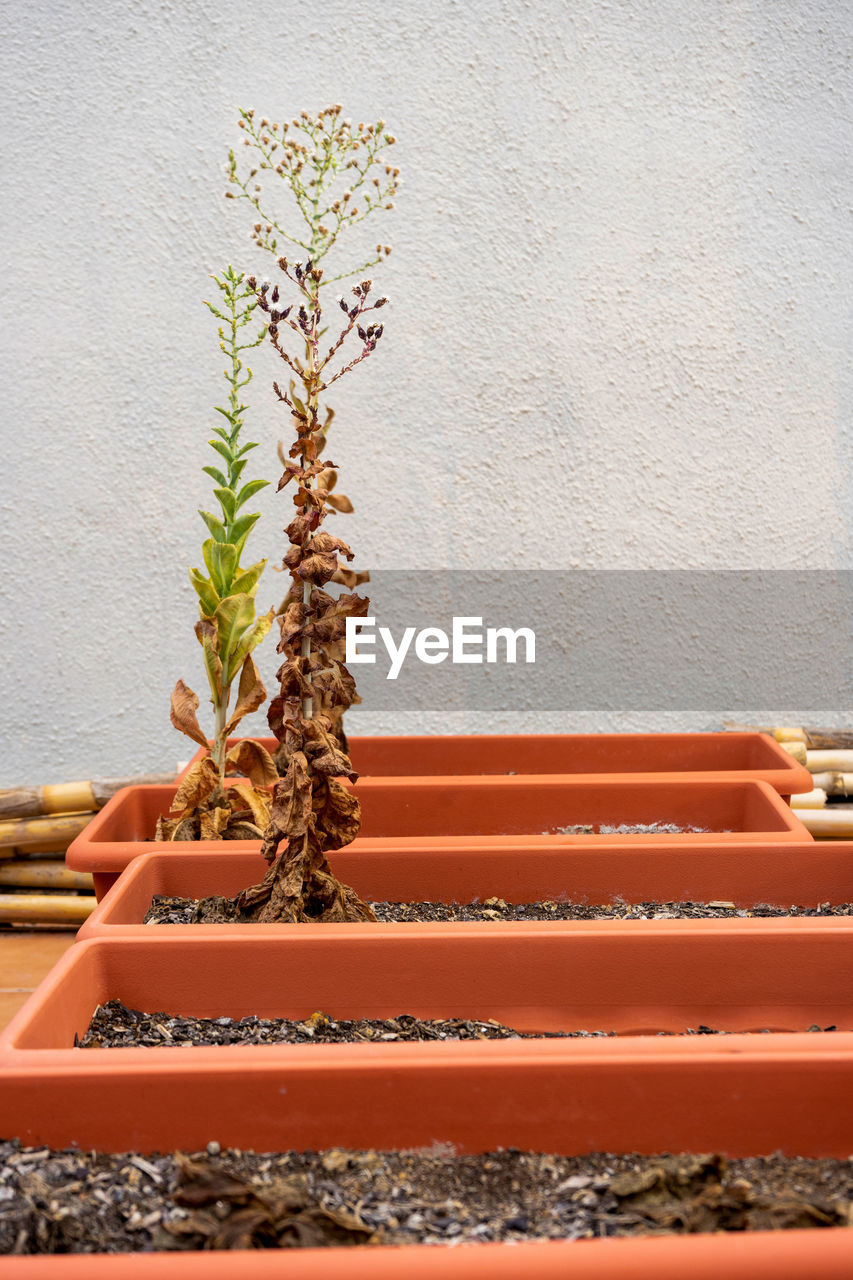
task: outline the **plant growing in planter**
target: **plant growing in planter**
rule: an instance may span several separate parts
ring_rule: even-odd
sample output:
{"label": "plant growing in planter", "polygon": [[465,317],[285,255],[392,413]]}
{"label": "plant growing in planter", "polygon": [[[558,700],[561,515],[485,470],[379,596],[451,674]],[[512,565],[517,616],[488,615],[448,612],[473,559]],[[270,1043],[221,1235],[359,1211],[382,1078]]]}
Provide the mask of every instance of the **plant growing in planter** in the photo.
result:
{"label": "plant growing in planter", "polygon": [[[359,274],[365,268],[348,269],[328,277],[322,264],[343,231],[382,207],[390,207],[399,175],[381,156],[394,141],[381,121],[353,129],[336,105],[313,116],[306,112],[291,124],[254,123],[254,111],[243,112],[241,122],[261,158],[259,166],[274,170],[287,180],[308,231],[297,239],[269,219],[255,227],[256,240],[275,252],[280,234],[298,249],[295,257],[278,256],[277,266],[297,296],[285,304],[277,284],[247,280],[268,320],[268,338],[288,370],[288,390],[274,382],[276,397],[288,410],[297,435],[286,456],[279,489],[294,482],[296,514],[285,530],[291,545],[283,561],[291,576],[291,588],[280,615],[280,691],[270,704],[268,720],[280,746],[276,759],[283,778],[276,784],[262,851],[271,868],[262,882],[243,891],[237,901],[242,913],[260,921],[325,921],[374,919],[370,907],[333,876],[325,855],[352,842],[360,828],[360,807],[354,794],[338,780],[357,778],[337,730],[342,712],[356,700],[355,682],[344,664],[346,618],[366,615],[369,600],[350,591],[335,597],[325,589],[332,581],[347,583],[339,558],[352,561],[351,548],[321,527],[328,514],[350,506],[335,495],[336,465],[323,457],[329,420],[325,407],[325,391],[374,352],[385,327],[371,315],[387,304],[385,296],[375,297],[372,279],[363,278],[336,301],[344,319],[334,340],[327,338],[321,290],[328,284]],[[232,152],[230,177],[259,212],[257,196],[239,179]],[[380,246],[371,267],[387,254]]]}
{"label": "plant growing in planter", "polygon": [[[270,808],[266,791],[277,779],[275,764],[263,745],[246,738],[228,751],[227,739],[242,718],[261,707],[267,695],[251,654],[270,629],[275,610],[256,618],[255,595],[266,560],[243,567],[240,560],[259,513],[245,513],[244,506],[268,481],[242,479],[248,453],[257,445],[240,439],[246,407],[240,395],[253,376],[250,369],[244,369],[241,352],[260,345],[266,333],[265,326],[252,341],[240,342],[244,330],[252,321],[257,302],[243,275],[228,266],[220,276],[212,276],[221,293],[221,306],[205,303],[220,323],[220,347],[229,359],[224,375],[229,387],[228,406],[216,406],[226,424],[215,428],[211,446],[219,456],[218,465],[203,468],[212,479],[220,514],[199,511],[210,535],[201,548],[207,573],[191,568],[189,576],[199,599],[199,619],[194,628],[202,649],[214,713],[214,735],[210,744],[197,719],[198,696],[179,678],[171,698],[171,721],[180,732],[209,750],[188,772],[175,795],[171,816],[158,819],[156,840],[219,839],[252,839],[260,836],[268,821]],[[225,788],[227,773],[242,773],[249,779]],[[236,704],[229,715],[232,687],[238,681]]]}
{"label": "plant growing in planter", "polygon": [[[305,253],[315,267],[336,244],[340,234],[379,210],[392,208],[399,181],[399,170],[388,162],[386,153],[395,140],[381,121],[353,128],[349,120],[341,117],[342,107],[338,103],[314,116],[306,111],[290,122],[278,123],[257,115],[253,109],[241,109],[239,124],[253,161],[243,175],[233,148],[229,153],[229,198],[247,200],[254,214],[252,240],[277,260],[284,241]],[[287,230],[267,206],[260,180],[261,174],[279,176],[292,196],[304,225],[296,235]],[[321,690],[320,705],[340,746],[347,751],[342,717],[349,706],[360,701],[354,687],[333,699]],[[335,491],[338,470],[330,463],[317,478],[317,487],[325,489],[327,510],[344,514],[354,509],[348,497]],[[349,277],[362,276],[390,255],[390,246],[377,243],[374,251],[359,265],[318,281],[318,289]],[[318,458],[323,455],[335,410],[324,403],[322,424],[318,419],[314,435]],[[351,590],[369,579],[369,574],[339,565],[331,580]],[[292,366],[289,393],[294,404],[299,403],[298,372]],[[282,614],[300,595],[291,590],[281,606]],[[304,363],[310,364],[312,351],[306,334]],[[325,651],[326,639],[314,637],[315,649]],[[283,772],[286,767],[286,757],[280,751],[278,762]],[[286,466],[287,456],[280,444],[278,457]],[[326,330],[321,325],[317,334],[322,339]]]}

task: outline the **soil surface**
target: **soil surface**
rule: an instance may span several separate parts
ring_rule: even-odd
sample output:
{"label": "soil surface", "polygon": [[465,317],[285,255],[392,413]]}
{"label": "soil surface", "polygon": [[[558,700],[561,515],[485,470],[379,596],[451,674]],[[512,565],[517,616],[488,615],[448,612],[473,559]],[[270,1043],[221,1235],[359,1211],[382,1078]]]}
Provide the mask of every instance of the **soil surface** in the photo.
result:
{"label": "soil surface", "polygon": [[[592,824],[588,823],[581,823],[555,827],[542,832],[542,834],[587,835],[595,834],[605,836],[613,835],[686,834],[709,834],[711,829],[690,824],[680,824],[656,821],[651,823]],[[727,827],[720,831],[730,831]]]}
{"label": "soil surface", "polygon": [[[388,923],[408,922],[489,921],[513,922],[617,919],[621,920],[843,916],[853,915],[853,904],[819,903],[812,907],[757,904],[747,910],[727,901],[697,902],[659,902],[594,904],[548,899],[533,903],[511,904],[498,896],[467,903],[421,902],[370,902],[379,922]],[[251,923],[240,917],[233,899],[215,896],[198,900],[155,895],[142,923],[153,924]]]}
{"label": "soil surface", "polygon": [[[538,1031],[522,1032],[492,1020],[422,1019],[405,1013],[389,1019],[334,1019],[322,1012],[316,1012],[309,1019],[264,1018],[252,1015],[237,1019],[225,1016],[214,1019],[171,1015],[165,1012],[149,1013],[129,1008],[117,999],[97,1007],[89,1027],[82,1038],[75,1037],[75,1047],[85,1049],[195,1046],[200,1047],[235,1044],[299,1044],[422,1041],[613,1037],[617,1032],[608,1030]],[[723,1035],[728,1033],[700,1024],[681,1033],[661,1032],[656,1034]],[[815,1024],[806,1030],[813,1032],[836,1031],[836,1026],[821,1027]],[[773,1034],[768,1030],[759,1033]]]}
{"label": "soil surface", "polygon": [[397,1153],[335,1149],[314,1153],[267,1154],[224,1149],[212,1140],[205,1152],[139,1155],[24,1148],[16,1141],[0,1143],[0,1254],[125,1252],[425,1243],[431,1245],[538,1239],[577,1239],[653,1234],[853,1226],[853,1165],[850,1161],[777,1156],[727,1161],[720,1155],[652,1156],[597,1154],[569,1157],[509,1150],[459,1157],[441,1150]]}

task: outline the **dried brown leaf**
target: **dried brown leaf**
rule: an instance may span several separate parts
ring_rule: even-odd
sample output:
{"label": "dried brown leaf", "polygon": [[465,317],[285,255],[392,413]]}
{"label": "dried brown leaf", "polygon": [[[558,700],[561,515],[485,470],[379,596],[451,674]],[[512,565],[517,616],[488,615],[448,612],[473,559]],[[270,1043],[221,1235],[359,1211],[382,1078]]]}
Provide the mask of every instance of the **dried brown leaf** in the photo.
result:
{"label": "dried brown leaf", "polygon": [[199,814],[200,820],[200,840],[221,840],[231,818],[231,808],[217,806],[211,809],[202,809]]}
{"label": "dried brown leaf", "polygon": [[270,815],[270,799],[268,795],[244,783],[236,783],[228,787],[227,794],[233,811],[238,812],[240,808],[247,809],[251,812],[254,823],[263,831],[269,823]]}
{"label": "dried brown leaf", "polygon": [[305,607],[301,599],[289,599],[279,621],[281,638],[277,646],[277,652],[286,653],[297,641],[301,642],[302,629],[306,619]]}
{"label": "dried brown leaf", "polygon": [[306,632],[313,641],[317,641],[324,649],[328,644],[345,640],[347,617],[366,617],[370,604],[369,598],[352,593],[343,593],[336,597],[318,588],[312,592],[310,602],[313,617],[308,622]]}
{"label": "dried brown leaf", "polygon": [[278,781],[278,775],[273,758],[267,750],[256,740],[245,738],[238,741],[227,753],[225,759],[226,769],[235,772],[241,772],[249,778],[255,787],[271,787]]}
{"label": "dried brown leaf", "polygon": [[342,567],[338,569],[329,581],[347,587],[350,591],[362,584],[370,581],[370,575],[369,571],[356,571]]}
{"label": "dried brown leaf", "polygon": [[207,756],[193,764],[178,787],[172,802],[172,813],[180,813],[183,818],[198,809],[219,786],[219,777],[217,769],[211,757]]}
{"label": "dried brown leaf", "polygon": [[318,797],[320,804],[315,813],[317,826],[321,828],[323,835],[323,848],[328,851],[342,848],[351,843],[358,835],[361,825],[360,805],[354,793],[332,778],[328,778],[325,783],[325,796],[322,785],[318,787]]}
{"label": "dried brown leaf", "polygon": [[315,772],[326,777],[347,776],[352,782],[356,781],[358,774],[354,771],[349,757],[342,749],[333,734],[330,721],[326,717],[320,716],[304,723],[303,737],[305,754]]}
{"label": "dried brown leaf", "polygon": [[251,655],[247,655],[242,667],[238,689],[237,701],[232,715],[225,726],[224,735],[227,738],[239,722],[246,716],[257,710],[263,703],[266,698],[266,691]]}
{"label": "dried brown leaf", "polygon": [[174,727],[201,746],[208,748],[210,744],[202,731],[196,715],[196,711],[199,705],[198,696],[179,678],[171,697],[170,719]]}

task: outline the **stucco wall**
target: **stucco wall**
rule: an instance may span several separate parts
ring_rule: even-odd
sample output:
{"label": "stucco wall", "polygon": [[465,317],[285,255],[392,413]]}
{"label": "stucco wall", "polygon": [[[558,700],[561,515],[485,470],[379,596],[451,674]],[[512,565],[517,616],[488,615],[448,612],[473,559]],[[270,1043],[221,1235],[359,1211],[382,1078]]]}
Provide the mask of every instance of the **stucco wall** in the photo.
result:
{"label": "stucco wall", "polygon": [[[201,473],[222,364],[203,299],[209,272],[227,262],[257,267],[242,206],[223,200],[225,152],[236,137],[236,103],[280,117],[338,100],[355,119],[383,116],[394,130],[405,184],[380,233],[395,246],[382,278],[391,299],[383,348],[338,389],[334,452],[357,512],[339,525],[367,568],[853,568],[853,467],[850,420],[851,8],[840,0],[616,0],[434,0],[191,2],[12,0],[4,6],[3,78],[13,88],[3,113],[4,289],[4,567],[0,613],[4,721],[3,784],[169,767],[187,750],[168,722],[168,696],[177,676],[204,688],[186,565],[199,562],[208,480]],[[353,729],[560,727],[566,718],[532,709],[490,717],[454,706],[447,716],[356,712]],[[275,442],[288,429],[271,398],[272,352],[255,359],[257,386],[247,426],[271,475]],[[572,717],[575,727],[701,727],[690,711],[645,716],[616,710]],[[255,552],[279,560],[289,501],[265,490]],[[790,708],[781,687],[774,708],[720,707],[722,713],[853,715],[853,707]],[[283,582],[269,571],[258,599],[271,604]],[[276,663],[271,645],[260,652],[269,681]]]}

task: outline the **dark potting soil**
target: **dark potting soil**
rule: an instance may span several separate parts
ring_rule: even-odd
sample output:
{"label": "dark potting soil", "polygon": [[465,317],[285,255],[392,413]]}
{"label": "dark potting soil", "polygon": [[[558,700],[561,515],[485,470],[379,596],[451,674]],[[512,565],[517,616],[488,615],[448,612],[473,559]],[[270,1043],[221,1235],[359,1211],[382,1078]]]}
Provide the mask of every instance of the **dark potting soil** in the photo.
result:
{"label": "dark potting soil", "polygon": [[[164,1012],[149,1013],[129,1008],[118,999],[98,1006],[82,1039],[75,1036],[75,1047],[83,1049],[206,1046],[242,1044],[293,1044],[368,1043],[424,1041],[615,1037],[616,1032],[609,1030],[537,1031],[521,1032],[493,1020],[423,1019],[405,1013],[389,1019],[334,1019],[319,1011],[307,1019],[267,1018],[251,1015],[238,1019],[225,1016],[214,1019],[186,1016],[174,1016]],[[729,1033],[700,1024],[679,1033],[661,1031],[656,1034],[724,1035]],[[806,1029],[812,1032],[835,1032],[836,1026],[821,1027],[816,1024]],[[761,1029],[761,1033],[772,1034],[769,1029]]]}
{"label": "dark potting soil", "polygon": [[131,1009],[117,999],[97,1007],[87,1032],[75,1044],[80,1048],[156,1047],[189,1045],[202,1046],[233,1044],[301,1044],[452,1040],[481,1040],[582,1037],[609,1034],[604,1032],[518,1032],[493,1020],[423,1019],[404,1014],[388,1019],[333,1019],[319,1011],[306,1020],[250,1016],[239,1019],[224,1017],[213,1019],[174,1016],[161,1012],[151,1014]]}
{"label": "dark potting soil", "polygon": [[[513,922],[616,919],[621,920],[843,916],[853,915],[853,904],[819,903],[812,907],[757,904],[748,909],[737,908],[734,903],[721,900],[706,903],[688,902],[647,902],[632,904],[618,900],[610,904],[592,904],[550,899],[524,904],[509,903],[499,896],[468,903],[422,902],[370,902],[378,921],[384,923],[457,921],[461,922],[490,921]],[[144,924],[250,923],[239,916],[234,899],[215,896],[199,900],[155,895],[144,918]]]}
{"label": "dark potting soil", "polygon": [[506,1150],[462,1157],[441,1150],[394,1152],[331,1150],[313,1153],[224,1150],[213,1140],[205,1152],[139,1155],[24,1148],[16,1141],[0,1143],[0,1254],[129,1252],[402,1244],[450,1244],[541,1239],[577,1239],[654,1234],[853,1226],[853,1163],[847,1160],[773,1156],[730,1160],[718,1155],[651,1156],[600,1154],[565,1156]]}

